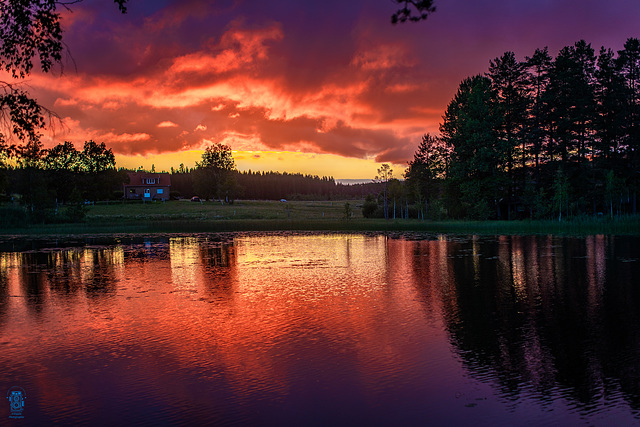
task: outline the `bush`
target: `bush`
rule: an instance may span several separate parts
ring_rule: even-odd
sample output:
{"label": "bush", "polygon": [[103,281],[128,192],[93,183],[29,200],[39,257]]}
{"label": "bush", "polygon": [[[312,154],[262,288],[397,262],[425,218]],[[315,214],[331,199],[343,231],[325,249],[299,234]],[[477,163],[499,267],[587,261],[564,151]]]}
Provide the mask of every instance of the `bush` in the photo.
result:
{"label": "bush", "polygon": [[488,220],[491,217],[492,211],[489,206],[488,202],[484,199],[480,199],[473,204],[468,216],[470,219],[484,221]]}
{"label": "bush", "polygon": [[382,211],[382,209],[378,207],[378,204],[374,197],[371,194],[367,195],[364,203],[362,207],[362,213],[365,218],[372,218],[377,217],[376,212],[378,210]]}
{"label": "bush", "polygon": [[82,204],[73,204],[66,207],[61,213],[58,219],[59,222],[67,222],[74,223],[81,222],[85,218],[86,212],[86,207]]}
{"label": "bush", "polygon": [[27,215],[25,211],[24,207],[15,205],[9,205],[7,206],[0,206],[0,227],[4,228],[15,227],[23,226],[27,224]]}
{"label": "bush", "polygon": [[433,220],[444,220],[447,216],[447,212],[445,207],[442,201],[438,199],[431,201],[429,206],[429,210],[427,213],[427,218]]}

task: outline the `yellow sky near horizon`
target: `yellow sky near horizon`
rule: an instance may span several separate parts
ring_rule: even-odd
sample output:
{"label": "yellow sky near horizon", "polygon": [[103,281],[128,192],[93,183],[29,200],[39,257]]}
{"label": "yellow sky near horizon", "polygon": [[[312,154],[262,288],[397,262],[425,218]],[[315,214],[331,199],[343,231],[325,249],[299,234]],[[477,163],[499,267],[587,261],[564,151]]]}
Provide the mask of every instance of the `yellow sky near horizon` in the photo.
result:
{"label": "yellow sky near horizon", "polygon": [[[366,159],[350,158],[332,154],[322,154],[284,151],[246,151],[234,150],[233,155],[237,169],[241,171],[267,171],[308,174],[320,176],[330,176],[336,179],[373,179],[382,164],[377,162],[372,158]],[[141,166],[148,171],[153,165],[156,171],[170,171],[172,167],[177,170],[182,162],[186,168],[193,168],[196,162],[201,160],[202,150],[190,150],[181,152],[146,155],[128,155],[116,154],[116,166],[135,170]],[[406,166],[391,164],[395,178],[401,178]]]}

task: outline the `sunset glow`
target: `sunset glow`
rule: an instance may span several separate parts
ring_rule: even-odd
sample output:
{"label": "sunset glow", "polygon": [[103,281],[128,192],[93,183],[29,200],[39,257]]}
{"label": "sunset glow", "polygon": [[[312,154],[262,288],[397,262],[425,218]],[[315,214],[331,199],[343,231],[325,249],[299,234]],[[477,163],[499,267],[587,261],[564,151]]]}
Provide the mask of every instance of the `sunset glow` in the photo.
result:
{"label": "sunset glow", "polygon": [[121,16],[109,1],[84,1],[62,15],[68,53],[61,72],[31,74],[27,84],[38,101],[58,115],[63,121],[44,133],[46,148],[68,140],[80,147],[87,139],[106,143],[116,154],[117,166],[165,169],[194,165],[204,147],[219,141],[233,148],[239,170],[272,170],[348,178],[372,178],[381,163],[391,163],[399,174],[413,154],[424,132],[437,133],[441,117],[459,82],[467,76],[485,72],[488,62],[509,49],[519,56],[531,55],[536,48],[548,46],[551,54],[583,37],[597,49],[603,44],[619,50],[628,37],[636,37],[640,5],[619,0],[602,9],[594,2],[565,1],[539,5],[504,0],[481,4],[464,0],[441,2],[426,22],[414,25],[390,25],[390,2],[327,2],[303,8],[284,0],[257,5],[241,2],[132,1],[127,14]]}
{"label": "sunset glow", "polygon": [[[299,152],[254,151],[232,151],[237,168],[242,171],[265,172],[271,171],[304,174],[333,177],[337,179],[371,179],[376,175],[379,164],[373,158],[363,159],[346,157],[333,154],[322,154]],[[170,171],[172,167],[176,170],[182,162],[186,168],[193,168],[196,163],[201,160],[202,150],[187,150],[182,152],[172,154],[170,153],[144,155],[118,155],[118,166],[130,169],[136,169],[141,166],[149,168],[153,166],[156,171]],[[393,176],[400,178],[404,172],[406,165],[393,165]]]}

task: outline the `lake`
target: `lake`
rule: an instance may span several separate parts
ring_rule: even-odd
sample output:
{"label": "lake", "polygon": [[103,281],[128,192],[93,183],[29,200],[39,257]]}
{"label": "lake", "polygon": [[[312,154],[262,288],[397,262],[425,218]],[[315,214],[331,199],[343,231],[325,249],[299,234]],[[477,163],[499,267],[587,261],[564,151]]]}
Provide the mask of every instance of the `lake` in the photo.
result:
{"label": "lake", "polygon": [[319,425],[548,425],[567,424],[622,425],[640,423],[640,237],[452,236],[413,234],[232,233],[201,235],[82,237],[67,240],[3,238],[0,244],[0,387],[9,399],[0,404],[0,425]]}

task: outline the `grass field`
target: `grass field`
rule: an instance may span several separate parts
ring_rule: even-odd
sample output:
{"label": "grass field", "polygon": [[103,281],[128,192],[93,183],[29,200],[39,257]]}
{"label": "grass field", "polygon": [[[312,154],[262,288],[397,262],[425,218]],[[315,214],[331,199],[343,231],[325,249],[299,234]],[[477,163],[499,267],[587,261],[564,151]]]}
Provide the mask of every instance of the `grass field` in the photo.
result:
{"label": "grass field", "polygon": [[231,231],[275,231],[279,230],[324,231],[386,231],[497,235],[502,234],[569,234],[574,235],[597,234],[631,234],[640,235],[640,217],[627,217],[611,221],[603,218],[586,217],[563,222],[553,221],[422,221],[414,219],[400,219],[392,220],[362,218],[360,201],[349,201],[354,215],[349,219],[345,218],[345,201],[238,201],[231,205],[218,202],[192,202],[180,201],[144,203],[103,203],[87,207],[86,219],[80,224],[53,224],[33,225],[26,228],[12,229],[0,225],[0,234],[23,234],[27,235],[44,234],[153,233],[185,233]]}
{"label": "grass field", "polygon": [[[290,201],[286,202],[272,201],[237,201],[233,204],[223,204],[219,202],[192,202],[188,200],[179,201],[125,204],[120,203],[104,204],[90,206],[87,215],[87,221],[92,222],[115,219],[125,221],[174,220],[253,220],[257,219],[266,220],[280,219],[301,220],[344,219],[345,201]],[[355,207],[354,201],[350,201],[353,211],[353,218],[362,218],[361,209]]]}

